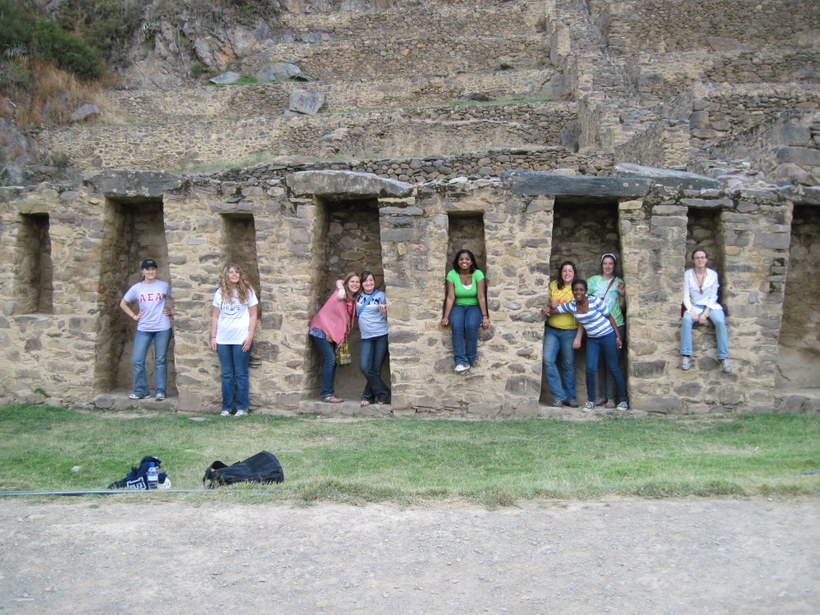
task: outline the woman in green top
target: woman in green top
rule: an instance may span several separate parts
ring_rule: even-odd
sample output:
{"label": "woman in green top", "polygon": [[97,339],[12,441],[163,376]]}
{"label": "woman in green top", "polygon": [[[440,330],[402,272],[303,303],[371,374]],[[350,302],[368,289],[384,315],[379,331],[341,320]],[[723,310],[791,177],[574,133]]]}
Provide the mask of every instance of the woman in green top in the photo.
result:
{"label": "woman in green top", "polygon": [[442,326],[452,326],[452,342],[456,373],[463,373],[469,369],[475,361],[477,356],[478,328],[488,328],[489,322],[486,295],[486,284],[484,275],[477,267],[474,255],[470,250],[463,249],[457,252],[453,261],[453,269],[446,275],[446,297],[443,317],[441,321]]}

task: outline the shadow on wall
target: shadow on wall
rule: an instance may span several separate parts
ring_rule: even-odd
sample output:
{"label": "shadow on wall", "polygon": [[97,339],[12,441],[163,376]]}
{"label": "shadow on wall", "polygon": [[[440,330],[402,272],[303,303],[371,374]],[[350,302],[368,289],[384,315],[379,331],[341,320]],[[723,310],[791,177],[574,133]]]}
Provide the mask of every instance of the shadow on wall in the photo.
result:
{"label": "shadow on wall", "polygon": [[789,265],[783,307],[783,313],[779,343],[778,370],[775,383],[778,389],[818,388],[820,384],[820,373],[817,368],[820,363],[820,283],[816,271],[817,264],[820,260],[820,209],[813,206],[795,206],[793,213],[791,243],[789,253]]}

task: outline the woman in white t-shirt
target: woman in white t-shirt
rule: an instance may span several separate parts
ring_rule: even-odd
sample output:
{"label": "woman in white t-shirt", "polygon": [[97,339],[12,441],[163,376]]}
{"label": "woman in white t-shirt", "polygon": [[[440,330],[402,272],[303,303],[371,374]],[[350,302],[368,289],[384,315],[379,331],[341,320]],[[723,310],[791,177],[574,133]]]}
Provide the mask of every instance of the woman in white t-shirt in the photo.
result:
{"label": "woman in white t-shirt", "polygon": [[218,356],[221,370],[222,402],[221,416],[229,416],[235,409],[235,416],[242,416],[247,414],[249,407],[249,384],[248,367],[252,345],[257,323],[258,299],[244,272],[236,263],[230,263],[224,268],[220,281],[220,286],[216,291],[212,303],[211,346]]}
{"label": "woman in white t-shirt", "polygon": [[[171,298],[171,288],[168,283],[157,279],[157,262],[149,258],[143,260],[141,266],[141,281],[129,288],[120,302],[120,307],[137,325],[132,352],[133,389],[128,399],[137,400],[148,397],[150,393],[145,365],[145,361],[149,347],[154,344],[154,361],[155,399],[160,402],[166,398],[167,354],[172,335],[171,308],[166,304],[166,300]],[[131,308],[135,302],[138,306],[138,311]]]}

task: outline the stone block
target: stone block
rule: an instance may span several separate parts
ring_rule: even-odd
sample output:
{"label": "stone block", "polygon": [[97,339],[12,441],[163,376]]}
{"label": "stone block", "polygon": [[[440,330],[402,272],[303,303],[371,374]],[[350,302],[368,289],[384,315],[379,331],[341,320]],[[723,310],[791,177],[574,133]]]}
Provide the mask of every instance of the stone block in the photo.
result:
{"label": "stone block", "polygon": [[634,198],[642,196],[648,192],[651,185],[648,180],[639,178],[596,177],[588,176],[569,176],[558,174],[533,171],[508,171],[502,174],[502,180],[509,185],[513,194],[535,195],[599,197],[604,198]]}

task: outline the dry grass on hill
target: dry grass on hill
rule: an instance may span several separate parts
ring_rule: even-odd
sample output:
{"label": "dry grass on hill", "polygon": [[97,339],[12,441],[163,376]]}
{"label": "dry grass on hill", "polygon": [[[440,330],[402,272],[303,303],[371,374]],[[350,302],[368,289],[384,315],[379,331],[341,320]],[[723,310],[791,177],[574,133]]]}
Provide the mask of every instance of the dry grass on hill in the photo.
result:
{"label": "dry grass on hill", "polygon": [[113,73],[100,82],[87,83],[78,79],[72,74],[58,68],[51,61],[27,60],[28,64],[27,69],[31,76],[29,86],[9,85],[3,93],[16,103],[16,122],[19,127],[52,128],[68,124],[71,114],[84,103],[92,103],[99,108],[108,121],[116,122],[116,118],[119,114],[106,95],[105,88],[115,86],[117,79]]}

